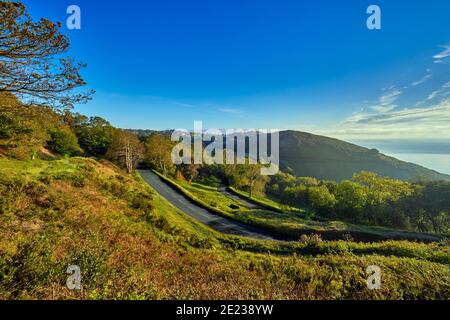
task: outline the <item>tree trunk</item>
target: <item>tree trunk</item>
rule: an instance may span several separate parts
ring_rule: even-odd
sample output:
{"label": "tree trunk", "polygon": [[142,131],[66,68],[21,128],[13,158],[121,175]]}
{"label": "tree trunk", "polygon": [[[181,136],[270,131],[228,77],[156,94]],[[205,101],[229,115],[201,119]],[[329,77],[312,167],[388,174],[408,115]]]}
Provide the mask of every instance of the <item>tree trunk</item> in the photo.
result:
{"label": "tree trunk", "polygon": [[131,143],[127,142],[125,148],[125,161],[127,169],[127,173],[131,174],[133,170],[133,166],[132,159],[133,156],[130,144]]}
{"label": "tree trunk", "polygon": [[251,179],[250,180],[249,193],[249,197],[252,198],[253,196],[253,191],[256,181],[257,180]]}

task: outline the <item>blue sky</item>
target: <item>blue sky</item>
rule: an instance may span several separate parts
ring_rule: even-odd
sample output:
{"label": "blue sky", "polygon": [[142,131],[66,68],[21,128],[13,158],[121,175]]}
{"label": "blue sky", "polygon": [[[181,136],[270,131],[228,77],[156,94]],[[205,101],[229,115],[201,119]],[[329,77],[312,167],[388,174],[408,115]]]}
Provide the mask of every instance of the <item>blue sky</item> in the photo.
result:
{"label": "blue sky", "polygon": [[[38,18],[44,16],[64,23],[67,17],[66,8],[73,3],[82,10],[82,30],[66,31],[72,42],[71,55],[87,63],[89,67],[82,72],[91,87],[97,91],[93,101],[76,109],[82,113],[103,116],[116,126],[142,129],[192,128],[194,120],[202,120],[205,127],[226,128],[269,128],[302,130],[350,140],[365,139],[441,139],[450,135],[450,0],[411,1],[401,0],[391,1],[373,0],[267,1],[257,0],[151,1],[25,0],[32,16]],[[382,30],[374,31],[366,29],[366,8],[373,3],[379,5],[382,11]]]}

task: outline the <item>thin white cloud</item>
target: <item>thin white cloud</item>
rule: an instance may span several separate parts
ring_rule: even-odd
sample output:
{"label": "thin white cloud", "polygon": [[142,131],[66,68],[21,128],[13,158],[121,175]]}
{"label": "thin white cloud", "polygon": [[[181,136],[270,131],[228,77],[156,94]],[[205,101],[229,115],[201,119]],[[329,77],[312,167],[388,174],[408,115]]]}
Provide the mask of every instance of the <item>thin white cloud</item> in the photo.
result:
{"label": "thin white cloud", "polygon": [[174,104],[181,107],[194,108],[198,107],[197,106],[192,104],[182,102],[174,101],[173,102]]}
{"label": "thin white cloud", "polygon": [[424,83],[433,76],[429,73],[424,76],[424,77],[419,80],[412,83],[411,82],[411,86],[417,86]]}
{"label": "thin white cloud", "polygon": [[448,62],[444,61],[444,60],[449,57],[450,57],[450,45],[443,45],[445,46],[440,46],[445,49],[444,50],[437,54],[433,56],[434,60],[434,63],[439,64],[445,64]]}
{"label": "thin white cloud", "polygon": [[394,109],[395,109],[395,105],[390,105],[388,106],[372,106],[371,109],[377,112],[382,113],[388,112]]}
{"label": "thin white cloud", "polygon": [[409,138],[440,138],[450,135],[450,99],[446,99],[430,107],[424,108],[406,108],[381,114],[379,113],[362,113],[353,115],[340,124],[328,130],[322,131],[323,134],[346,138],[373,138],[378,139],[403,138],[406,136]]}
{"label": "thin white cloud", "polygon": [[379,99],[380,103],[384,105],[386,104],[390,104],[396,100],[398,99],[398,98],[402,93],[402,91],[398,90],[393,90],[386,94],[381,96]]}
{"label": "thin white cloud", "polygon": [[244,112],[243,110],[230,108],[218,108],[217,110],[223,113],[239,115],[239,114],[243,114]]}
{"label": "thin white cloud", "polygon": [[425,99],[420,101],[415,104],[416,108],[418,106],[424,105],[422,104],[429,102],[433,100],[437,97],[443,97],[447,96],[442,94],[445,93],[445,84],[443,87],[430,93]]}
{"label": "thin white cloud", "polygon": [[446,45],[441,47],[445,49],[443,51],[433,56],[434,59],[437,60],[441,60],[446,58],[450,56],[450,45]]}
{"label": "thin white cloud", "polygon": [[402,92],[402,91],[393,88],[388,92],[384,94],[379,97],[377,105],[372,106],[371,109],[377,112],[382,113],[388,112],[394,109],[395,109],[396,105],[393,103],[401,96]]}
{"label": "thin white cloud", "polygon": [[[316,130],[316,133],[347,139],[359,138],[368,139],[401,139],[406,137],[410,138],[425,139],[439,139],[450,136],[450,82],[445,83],[427,95],[413,107],[407,108],[399,108],[397,101],[407,90],[420,85],[427,81],[433,76],[432,71],[429,67],[425,75],[420,79],[411,83],[410,86],[406,85],[400,89],[396,86],[392,86],[382,89],[383,93],[373,105],[369,108],[351,115],[341,123],[324,130]],[[444,45],[442,51],[433,56],[434,63],[445,64],[450,62],[450,45]]]}
{"label": "thin white cloud", "polygon": [[433,100],[440,92],[440,90],[437,90],[435,91],[428,95],[430,96],[427,97],[427,101]]}

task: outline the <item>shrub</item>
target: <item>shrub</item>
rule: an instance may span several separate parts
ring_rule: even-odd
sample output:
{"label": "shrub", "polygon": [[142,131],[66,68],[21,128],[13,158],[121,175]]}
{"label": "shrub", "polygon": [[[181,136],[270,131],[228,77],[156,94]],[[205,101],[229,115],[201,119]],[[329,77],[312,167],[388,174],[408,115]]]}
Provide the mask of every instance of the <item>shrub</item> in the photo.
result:
{"label": "shrub", "polygon": [[333,194],[331,194],[326,186],[322,185],[323,186],[309,188],[308,195],[309,201],[314,209],[316,209],[321,213],[325,213],[329,211],[333,210],[337,202]]}
{"label": "shrub", "polygon": [[131,208],[144,211],[145,212],[152,211],[153,207],[152,203],[153,199],[152,195],[147,192],[137,191],[131,191],[133,192],[129,192],[129,196],[128,197]]}
{"label": "shrub", "polygon": [[305,243],[309,245],[316,245],[323,242],[322,238],[321,238],[320,234],[314,234],[316,233],[308,235],[305,234],[301,235],[300,240],[300,242]]}
{"label": "shrub", "polygon": [[80,147],[76,136],[71,129],[67,126],[60,126],[49,129],[50,139],[47,143],[49,149],[59,154],[73,156],[82,154],[82,149]]}

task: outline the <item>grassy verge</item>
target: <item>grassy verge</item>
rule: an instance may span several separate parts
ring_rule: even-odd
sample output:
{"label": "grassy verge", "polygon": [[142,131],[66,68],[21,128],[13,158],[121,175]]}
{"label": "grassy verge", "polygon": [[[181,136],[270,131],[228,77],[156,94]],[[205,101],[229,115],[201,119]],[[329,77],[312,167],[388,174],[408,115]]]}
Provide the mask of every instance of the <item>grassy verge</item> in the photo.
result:
{"label": "grassy verge", "polygon": [[237,195],[253,203],[269,210],[271,210],[282,213],[288,211],[295,211],[302,212],[302,210],[296,208],[288,207],[282,209],[282,206],[274,201],[271,200],[267,198],[263,198],[255,196],[251,197],[249,196],[248,192],[245,192],[232,187],[228,187],[228,190]]}

